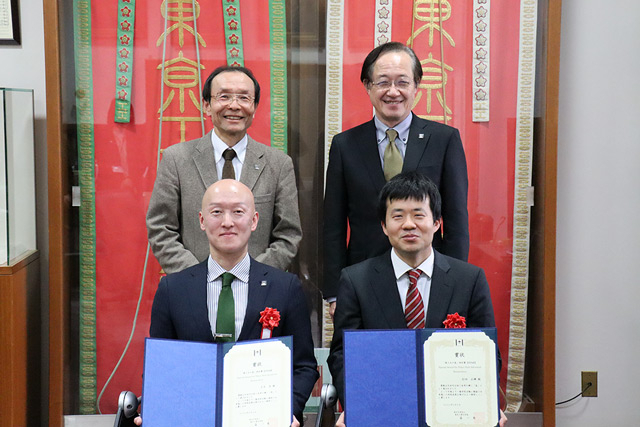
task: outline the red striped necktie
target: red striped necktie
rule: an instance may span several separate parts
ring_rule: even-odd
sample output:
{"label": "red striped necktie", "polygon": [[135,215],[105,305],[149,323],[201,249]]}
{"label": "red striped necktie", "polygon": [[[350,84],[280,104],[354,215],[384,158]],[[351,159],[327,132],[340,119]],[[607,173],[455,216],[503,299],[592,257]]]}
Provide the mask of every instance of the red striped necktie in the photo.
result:
{"label": "red striped necktie", "polygon": [[423,300],[417,286],[417,282],[422,272],[418,269],[414,269],[409,271],[410,284],[407,293],[405,308],[405,318],[408,329],[420,329],[425,327],[425,313]]}

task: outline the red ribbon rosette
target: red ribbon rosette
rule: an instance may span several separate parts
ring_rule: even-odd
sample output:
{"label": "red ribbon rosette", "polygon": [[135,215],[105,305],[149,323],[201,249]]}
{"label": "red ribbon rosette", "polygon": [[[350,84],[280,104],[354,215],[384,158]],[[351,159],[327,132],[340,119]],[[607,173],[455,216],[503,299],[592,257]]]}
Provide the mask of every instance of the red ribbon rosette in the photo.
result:
{"label": "red ribbon rosette", "polygon": [[273,329],[279,325],[280,319],[280,314],[278,310],[270,307],[266,307],[261,313],[260,311],[261,316],[259,321],[262,325],[261,339],[267,339],[271,338]]}
{"label": "red ribbon rosette", "polygon": [[451,328],[455,329],[460,328],[466,328],[466,321],[465,317],[461,316],[456,312],[456,313],[447,315],[447,320],[443,321],[444,327],[448,329]]}

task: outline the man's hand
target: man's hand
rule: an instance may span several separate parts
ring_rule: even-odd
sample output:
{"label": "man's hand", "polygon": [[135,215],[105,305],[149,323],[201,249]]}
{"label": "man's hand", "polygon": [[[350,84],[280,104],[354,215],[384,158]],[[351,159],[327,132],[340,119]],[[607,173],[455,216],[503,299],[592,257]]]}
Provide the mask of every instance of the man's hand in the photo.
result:
{"label": "man's hand", "polygon": [[300,427],[300,423],[299,422],[295,416],[294,414],[293,419],[291,426],[292,427]]}
{"label": "man's hand", "polygon": [[506,424],[508,420],[501,408],[500,411],[500,416],[499,427],[504,427]]}
{"label": "man's hand", "polygon": [[141,426],[142,424],[142,420],[141,416],[137,416],[134,420],[134,424],[138,425],[136,426]]}
{"label": "man's hand", "polygon": [[329,303],[329,313],[333,322],[334,319],[334,317],[336,306],[336,301]]}
{"label": "man's hand", "polygon": [[338,427],[346,427],[345,421],[344,420],[345,416],[345,412],[343,411],[340,415],[337,421],[335,426]]}

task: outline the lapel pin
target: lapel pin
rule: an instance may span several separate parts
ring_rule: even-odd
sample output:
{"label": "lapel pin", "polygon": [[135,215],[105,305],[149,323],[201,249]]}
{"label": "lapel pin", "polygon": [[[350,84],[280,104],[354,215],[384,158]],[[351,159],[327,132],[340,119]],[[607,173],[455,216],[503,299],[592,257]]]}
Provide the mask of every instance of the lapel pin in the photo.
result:
{"label": "lapel pin", "polygon": [[424,138],[424,134],[422,133],[421,132],[418,136],[419,139],[423,139]]}
{"label": "lapel pin", "polygon": [[267,281],[263,281],[265,280],[261,281],[261,286],[267,286]]}
{"label": "lapel pin", "polygon": [[259,170],[260,168],[258,164],[254,164],[254,168],[255,170]]}

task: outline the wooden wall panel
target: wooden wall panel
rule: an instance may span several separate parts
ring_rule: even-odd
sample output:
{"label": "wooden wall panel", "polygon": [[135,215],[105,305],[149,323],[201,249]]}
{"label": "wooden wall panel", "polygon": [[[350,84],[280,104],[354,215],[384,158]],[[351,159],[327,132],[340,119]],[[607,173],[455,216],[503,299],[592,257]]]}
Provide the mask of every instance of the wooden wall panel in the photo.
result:
{"label": "wooden wall panel", "polygon": [[65,394],[72,392],[66,389],[64,381],[69,358],[69,271],[66,254],[68,250],[68,242],[71,236],[68,225],[68,213],[70,202],[67,174],[67,145],[63,146],[62,94],[61,83],[62,70],[61,53],[60,2],[56,0],[43,0],[43,10],[45,41],[47,141],[48,182],[49,235],[49,413],[43,416],[48,417],[48,425],[52,427],[62,427],[65,404]]}
{"label": "wooden wall panel", "polygon": [[528,328],[524,392],[535,402],[533,410],[543,413],[543,426],[555,426],[555,305],[556,221],[557,157],[558,100],[561,0],[548,0],[539,2],[538,54],[536,84],[536,107],[534,137],[534,160],[533,183],[535,190],[534,206],[532,211],[531,270],[528,312]]}
{"label": "wooden wall panel", "polygon": [[18,426],[34,425],[39,419],[40,367],[40,288],[39,255],[37,251],[32,251],[19,258],[9,266],[0,265],[0,410],[3,425]]}

